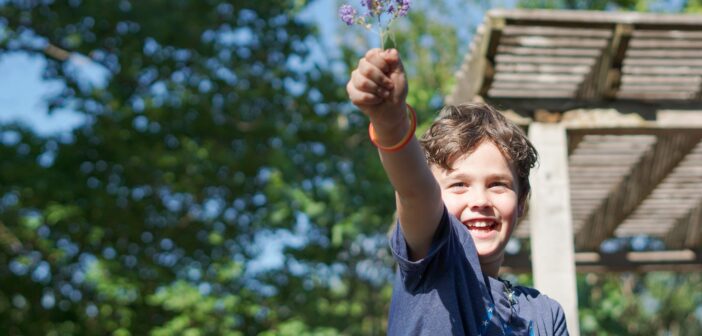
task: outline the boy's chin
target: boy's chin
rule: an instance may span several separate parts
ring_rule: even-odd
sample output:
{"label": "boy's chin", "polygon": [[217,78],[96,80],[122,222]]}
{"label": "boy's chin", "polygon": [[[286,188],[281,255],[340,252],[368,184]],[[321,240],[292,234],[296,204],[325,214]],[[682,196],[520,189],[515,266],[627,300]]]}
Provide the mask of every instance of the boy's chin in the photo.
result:
{"label": "boy's chin", "polygon": [[504,252],[498,248],[500,247],[492,246],[476,246],[478,257],[481,264],[490,263],[497,261],[501,261],[503,257]]}

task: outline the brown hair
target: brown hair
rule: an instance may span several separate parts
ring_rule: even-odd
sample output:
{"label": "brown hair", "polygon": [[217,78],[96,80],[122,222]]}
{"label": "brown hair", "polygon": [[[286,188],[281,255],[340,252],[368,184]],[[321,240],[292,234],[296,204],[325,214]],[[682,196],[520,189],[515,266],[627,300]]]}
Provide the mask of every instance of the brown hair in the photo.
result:
{"label": "brown hair", "polygon": [[429,163],[445,169],[450,169],[453,161],[463,154],[470,153],[476,149],[478,145],[484,141],[490,141],[496,145],[510,164],[516,175],[518,188],[518,200],[521,205],[527,198],[530,192],[529,171],[535,166],[537,159],[537,152],[521,128],[505,118],[501,113],[488,104],[480,103],[472,103],[457,105],[448,105],[443,108],[437,118],[421,138],[420,142],[424,150]]}

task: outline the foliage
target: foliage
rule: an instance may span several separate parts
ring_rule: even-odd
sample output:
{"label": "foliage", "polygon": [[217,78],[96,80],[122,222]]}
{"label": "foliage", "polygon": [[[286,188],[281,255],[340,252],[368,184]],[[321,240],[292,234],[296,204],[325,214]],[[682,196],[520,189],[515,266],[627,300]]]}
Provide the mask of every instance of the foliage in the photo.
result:
{"label": "foliage", "polygon": [[[390,217],[389,187],[380,187],[383,177],[370,146],[362,146],[361,117],[347,113],[342,82],[310,60],[308,52],[314,41],[314,28],[296,19],[296,13],[305,5],[295,1],[245,2],[193,1],[161,2],[100,1],[39,2],[7,1],[0,8],[3,53],[23,52],[47,58],[46,77],[64,82],[67,89],[51,99],[52,108],[69,107],[87,115],[88,123],[68,136],[40,137],[20,125],[4,125],[0,185],[3,255],[0,276],[0,329],[13,334],[37,334],[54,329],[58,334],[221,334],[227,331],[252,334],[270,330],[297,334],[302,325],[312,332],[325,332],[329,325],[345,327],[347,331],[380,330],[388,298],[387,283],[365,267],[389,269],[388,265],[359,264],[384,249],[360,249]],[[304,236],[304,244],[288,247],[283,269],[251,271],[251,261],[259,257],[266,233],[281,234]],[[83,56],[100,65],[106,74],[104,84],[86,82],[74,63]],[[48,44],[72,53],[68,59],[52,51]]]}
{"label": "foliage", "polygon": [[[331,65],[318,61],[310,51],[321,44],[314,26],[299,20],[297,14],[309,4],[298,0],[256,1],[107,1],[7,1],[0,3],[0,54],[23,53],[46,59],[45,77],[63,82],[67,88],[50,99],[51,108],[70,108],[86,115],[87,124],[67,135],[41,137],[22,125],[0,125],[0,287],[0,330],[9,335],[63,334],[116,335],[289,335],[384,334],[391,289],[392,265],[384,237],[393,216],[392,191],[364,131],[367,121],[347,104],[344,91],[345,74],[333,69],[352,67],[369,45],[357,32],[345,32],[344,41],[353,41]],[[581,314],[584,332],[604,330],[636,333],[637,322],[651,330],[700,330],[693,312],[699,304],[699,275],[634,276],[631,294],[618,293],[619,279],[605,276],[594,281],[580,280]],[[468,44],[459,34],[478,22],[464,22],[465,4],[414,2],[408,19],[395,24],[395,45],[403,55],[411,86],[409,98],[426,126],[451,88],[454,73]],[[280,267],[260,267],[268,249],[283,251]],[[100,64],[101,80],[89,81],[79,62]],[[660,303],[653,318],[640,296],[653,298]]]}
{"label": "foliage", "polygon": [[675,335],[699,335],[702,331],[702,322],[698,315],[702,313],[699,309],[702,305],[702,278],[699,273],[679,274],[664,272],[636,274],[627,273],[619,275],[610,274],[606,275],[589,274],[578,278],[578,292],[581,330],[584,335],[608,335],[612,334],[641,335],[651,335],[653,331],[666,332]]}

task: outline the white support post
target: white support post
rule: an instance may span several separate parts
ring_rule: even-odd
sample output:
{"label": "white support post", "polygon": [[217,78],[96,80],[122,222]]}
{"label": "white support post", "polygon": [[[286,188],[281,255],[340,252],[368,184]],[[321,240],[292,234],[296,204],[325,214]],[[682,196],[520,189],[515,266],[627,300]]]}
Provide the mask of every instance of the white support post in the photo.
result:
{"label": "white support post", "polygon": [[535,288],[559,302],[564,310],[570,335],[579,336],[578,311],[573,236],[567,157],[567,139],[565,127],[559,124],[531,123],[529,127],[529,138],[538,151],[540,163],[532,172],[530,179],[532,190],[531,202],[529,206],[529,218],[531,233],[532,266]]}

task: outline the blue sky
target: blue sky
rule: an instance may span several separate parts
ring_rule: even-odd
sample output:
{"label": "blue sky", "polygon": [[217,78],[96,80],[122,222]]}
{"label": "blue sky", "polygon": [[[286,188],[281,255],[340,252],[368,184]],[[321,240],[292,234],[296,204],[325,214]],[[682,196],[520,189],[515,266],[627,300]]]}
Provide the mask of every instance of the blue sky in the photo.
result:
{"label": "blue sky", "polygon": [[41,78],[45,62],[40,56],[30,56],[24,53],[10,53],[0,55],[0,109],[0,125],[12,122],[18,122],[26,125],[43,135],[50,135],[70,130],[79,125],[83,122],[83,117],[78,113],[67,110],[57,110],[51,114],[47,114],[47,104],[45,100],[48,96],[61,90],[63,84],[53,81],[47,81]]}
{"label": "blue sky", "polygon": [[[0,124],[15,123],[21,123],[33,129],[41,135],[53,135],[68,132],[84,123],[85,117],[81,114],[69,109],[58,110],[48,113],[46,98],[62,90],[62,84],[57,81],[48,81],[42,78],[42,72],[45,65],[44,59],[37,55],[32,56],[22,52],[0,53]],[[332,44],[336,23],[336,5],[335,0],[319,0],[314,2],[300,16],[305,20],[318,23],[325,28],[320,30],[324,40]],[[84,72],[87,81],[98,82],[102,80],[101,69],[79,57],[73,57],[68,61],[80,71]],[[330,50],[329,45],[323,48],[315,47],[318,58],[328,56],[323,54],[323,49]]]}
{"label": "blue sky", "polygon": [[[58,110],[48,115],[45,98],[61,89],[61,83],[43,80],[41,75],[44,65],[43,59],[38,56],[29,56],[23,53],[0,54],[0,124],[15,122],[24,123],[43,136],[69,131],[83,123],[85,118],[80,114],[69,110]],[[337,17],[337,7],[343,1],[331,0],[316,0],[299,15],[302,19],[319,24],[324,46],[313,47],[313,57],[318,61],[324,62],[338,55],[329,54],[330,51],[336,50],[335,46],[339,41],[338,29],[343,26]],[[510,8],[516,5],[517,0],[473,0],[469,1],[449,0],[449,5],[463,7],[470,12],[468,20],[474,22],[481,20],[485,7],[501,7]],[[71,62],[77,69],[85,72],[87,81],[99,82],[104,76],[100,74],[101,70],[77,57],[72,57]],[[684,5],[684,0],[653,0],[648,3],[649,10],[664,12],[677,11]],[[358,7],[359,0],[344,1]],[[459,21],[465,20],[462,15],[451,19]],[[467,39],[466,34],[473,33],[463,31],[461,38]]]}

